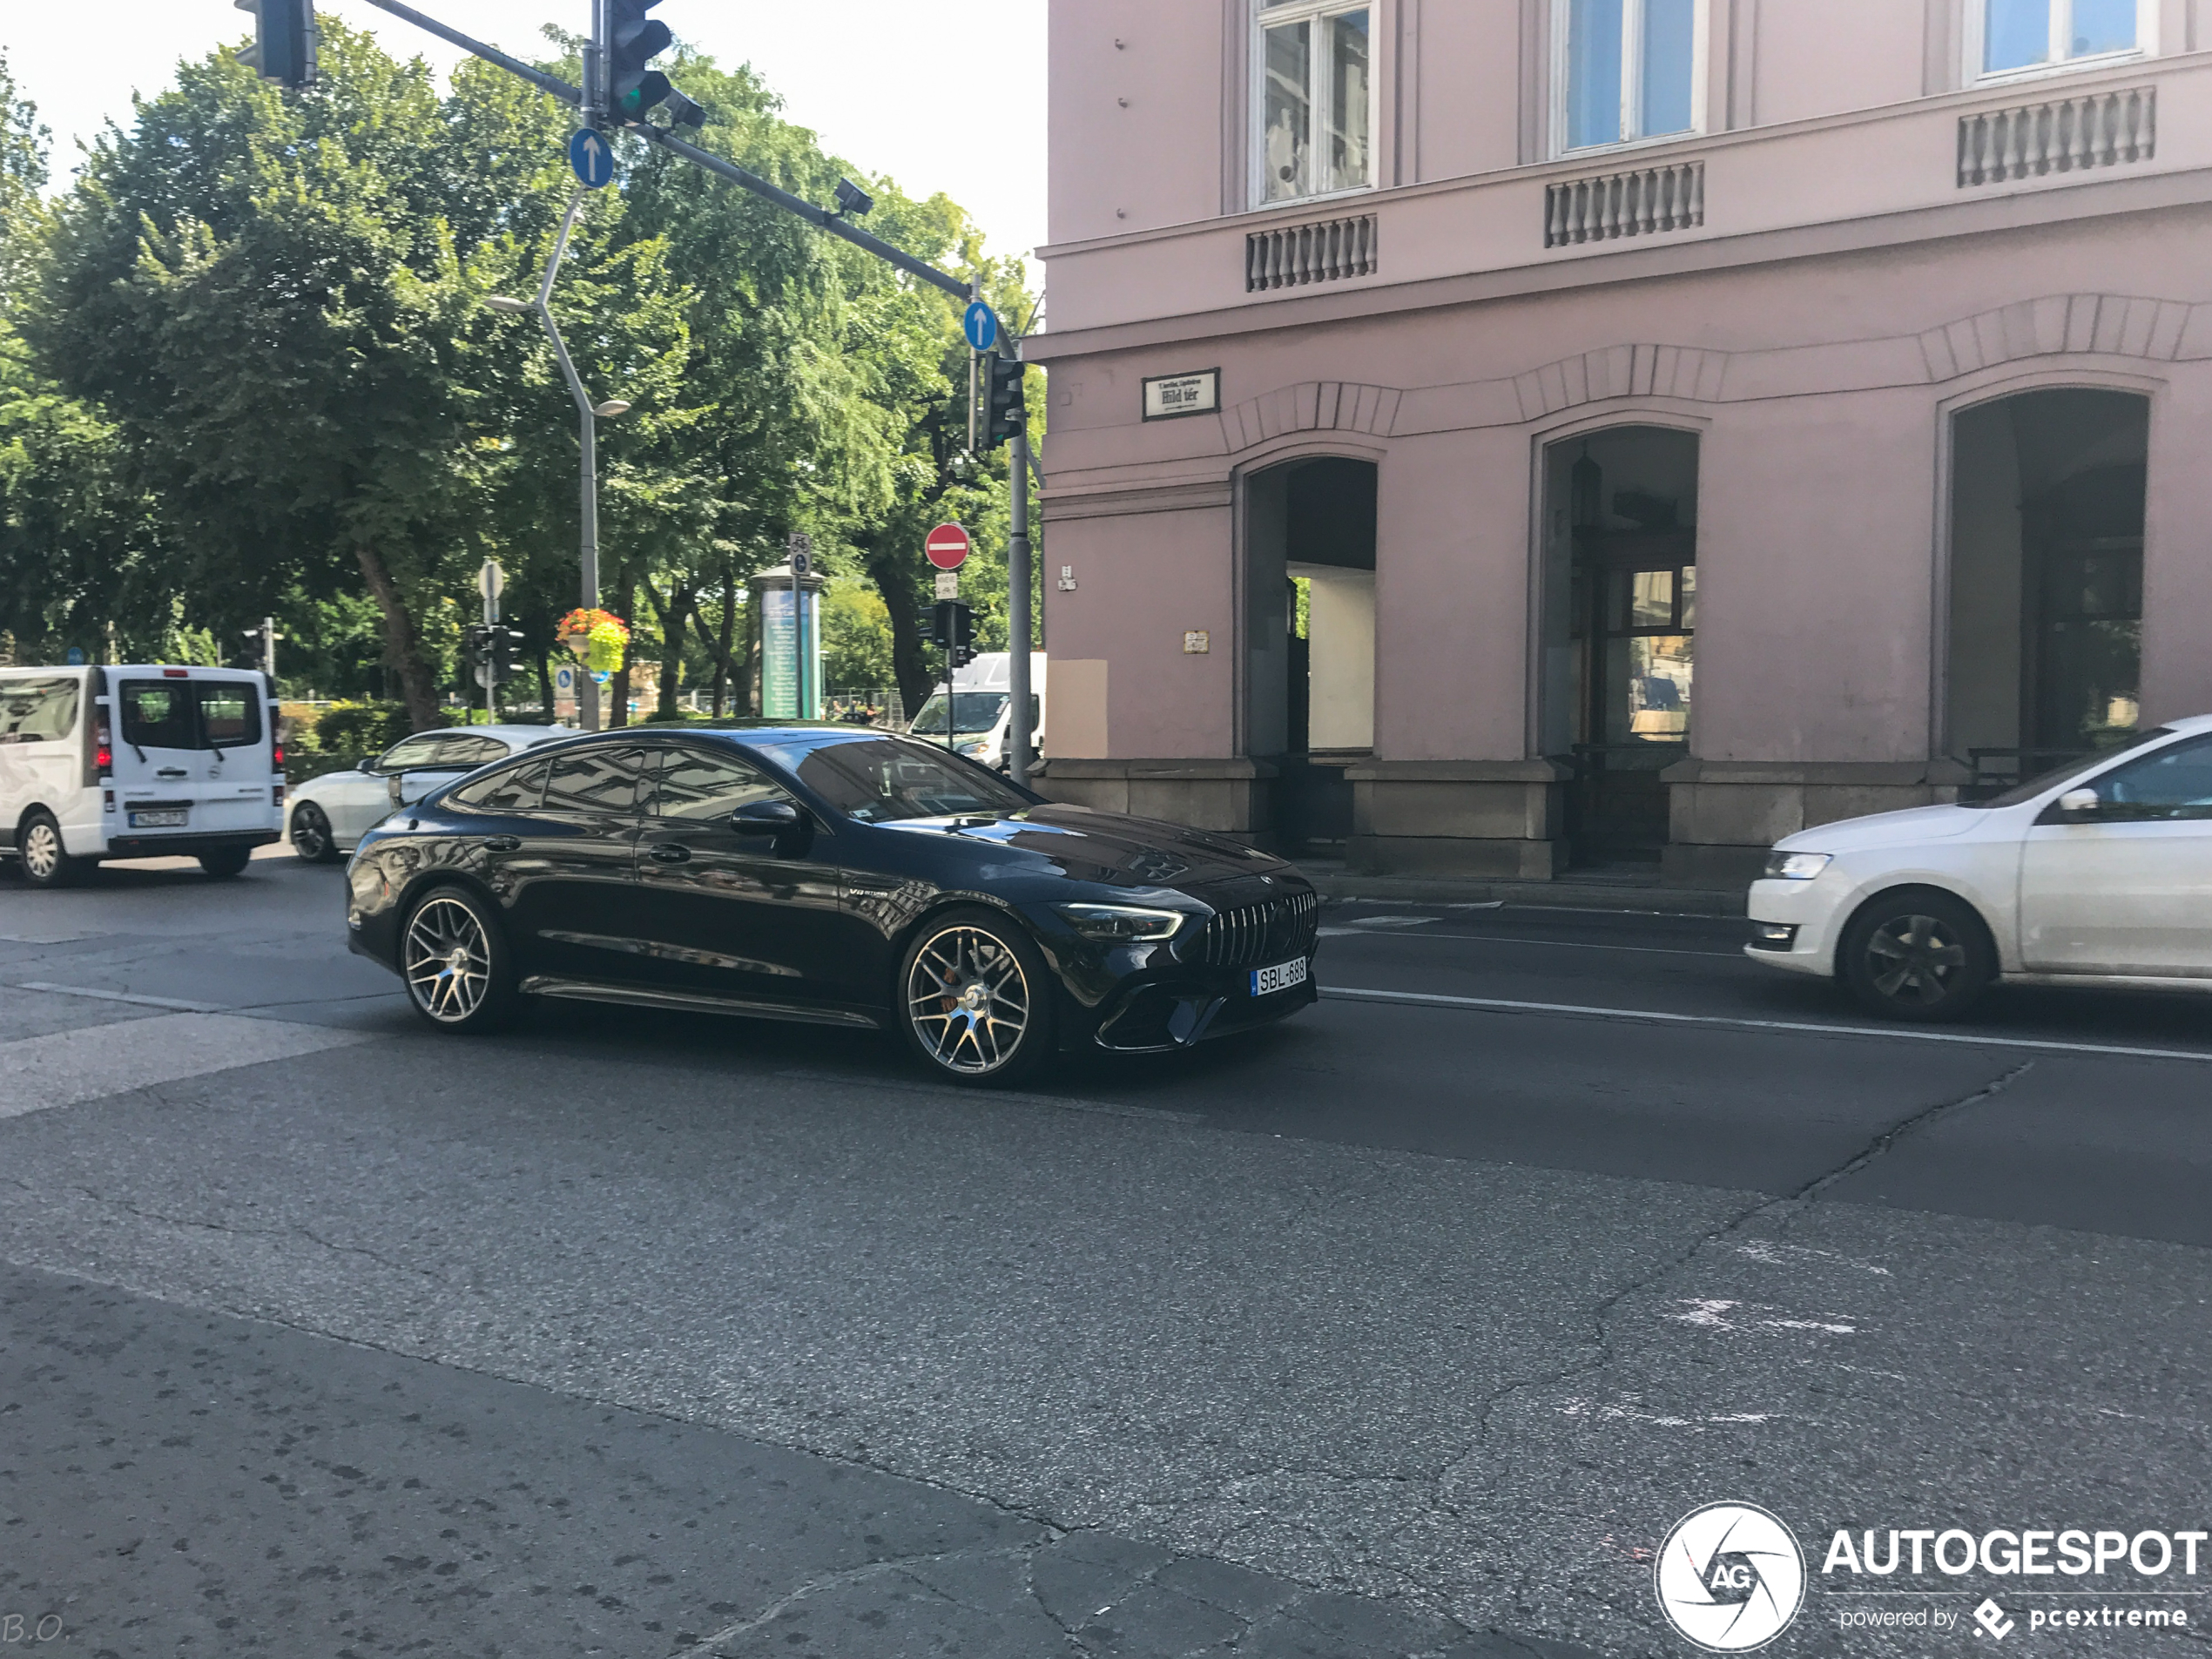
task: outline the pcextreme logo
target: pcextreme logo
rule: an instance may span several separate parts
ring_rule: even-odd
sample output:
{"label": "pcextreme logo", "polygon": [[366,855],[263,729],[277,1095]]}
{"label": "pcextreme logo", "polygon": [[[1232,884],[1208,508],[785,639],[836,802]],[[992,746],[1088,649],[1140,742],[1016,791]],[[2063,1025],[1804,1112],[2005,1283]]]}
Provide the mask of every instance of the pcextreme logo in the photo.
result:
{"label": "pcextreme logo", "polygon": [[1687,1640],[1710,1653],[1742,1653],[1764,1647],[1788,1629],[1805,1599],[1806,1568],[1802,1551],[1789,1527],[1774,1514],[1752,1504],[1722,1502],[1705,1506],[1683,1517],[1670,1529],[1659,1551],[1655,1574],[1656,1595],[1666,1619]]}

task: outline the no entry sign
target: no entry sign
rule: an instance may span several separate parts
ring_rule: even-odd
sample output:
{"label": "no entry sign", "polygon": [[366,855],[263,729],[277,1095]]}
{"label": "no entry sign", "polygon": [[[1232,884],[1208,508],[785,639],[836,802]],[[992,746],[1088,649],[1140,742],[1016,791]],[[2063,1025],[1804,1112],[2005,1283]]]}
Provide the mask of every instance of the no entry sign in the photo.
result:
{"label": "no entry sign", "polygon": [[925,542],[925,553],[932,565],[941,570],[956,570],[961,566],[972,550],[972,541],[968,532],[957,523],[944,523],[929,531]]}

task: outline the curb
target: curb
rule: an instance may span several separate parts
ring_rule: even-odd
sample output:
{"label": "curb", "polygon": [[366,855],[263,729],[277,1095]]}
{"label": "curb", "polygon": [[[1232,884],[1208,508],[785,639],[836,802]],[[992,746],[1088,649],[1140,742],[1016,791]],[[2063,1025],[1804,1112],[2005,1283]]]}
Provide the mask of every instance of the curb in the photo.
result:
{"label": "curb", "polygon": [[1516,906],[1694,917],[1742,918],[1748,914],[1748,893],[1625,883],[1353,875],[1332,872],[1305,872],[1318,892],[1329,900],[1428,904],[1500,903]]}

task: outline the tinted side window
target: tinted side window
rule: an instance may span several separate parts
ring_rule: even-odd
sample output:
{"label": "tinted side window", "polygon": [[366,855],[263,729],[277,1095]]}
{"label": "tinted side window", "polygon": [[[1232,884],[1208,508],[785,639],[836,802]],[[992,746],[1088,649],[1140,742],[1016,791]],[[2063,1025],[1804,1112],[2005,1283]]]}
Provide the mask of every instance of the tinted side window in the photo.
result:
{"label": "tinted side window", "polygon": [[261,698],[259,687],[243,682],[193,682],[198,699],[203,741],[200,745],[226,748],[259,744],[261,735]]}
{"label": "tinted side window", "polygon": [[564,754],[553,759],[543,805],[545,810],[600,813],[630,813],[637,807],[643,752],[637,750],[595,747]]}
{"label": "tinted side window", "polygon": [[2138,819],[2212,819],[2212,738],[2174,745],[2121,768],[2097,781],[2098,792],[2115,809],[2113,816]]}
{"label": "tinted side window", "polygon": [[440,764],[463,765],[472,768],[504,758],[509,752],[509,746],[500,739],[482,736],[462,736],[448,738],[438,756]]}
{"label": "tinted side window", "polygon": [[28,743],[66,738],[74,729],[78,699],[78,683],[72,678],[11,679],[0,682],[0,743]]}
{"label": "tinted side window", "polygon": [[477,780],[448,798],[454,804],[471,811],[489,813],[529,813],[539,809],[550,769],[549,762],[541,761],[503,769]]}
{"label": "tinted side window", "polygon": [[120,688],[122,741],[126,745],[139,748],[191,749],[198,747],[192,687],[187,680],[125,681]]}
{"label": "tinted side window", "polygon": [[752,802],[788,798],[786,792],[738,759],[688,749],[665,752],[661,758],[658,790],[647,809],[656,817],[694,822],[724,822],[740,806]]}
{"label": "tinted side window", "polygon": [[435,764],[438,754],[445,740],[441,733],[425,733],[408,738],[392,746],[379,759],[378,766],[384,771],[402,771]]}

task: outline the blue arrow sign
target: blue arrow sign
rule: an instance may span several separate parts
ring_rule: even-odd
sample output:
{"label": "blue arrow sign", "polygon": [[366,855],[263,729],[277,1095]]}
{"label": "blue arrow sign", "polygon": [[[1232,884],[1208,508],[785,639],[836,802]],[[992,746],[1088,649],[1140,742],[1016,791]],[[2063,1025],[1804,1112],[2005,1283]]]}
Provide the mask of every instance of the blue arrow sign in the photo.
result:
{"label": "blue arrow sign", "polygon": [[999,321],[989,307],[979,300],[968,306],[964,317],[964,334],[972,348],[977,352],[988,351],[995,342],[999,333]]}
{"label": "blue arrow sign", "polygon": [[614,159],[611,145],[604,135],[587,126],[572,134],[568,152],[570,164],[577,178],[584,186],[593,189],[603,188],[611,181],[614,171]]}

